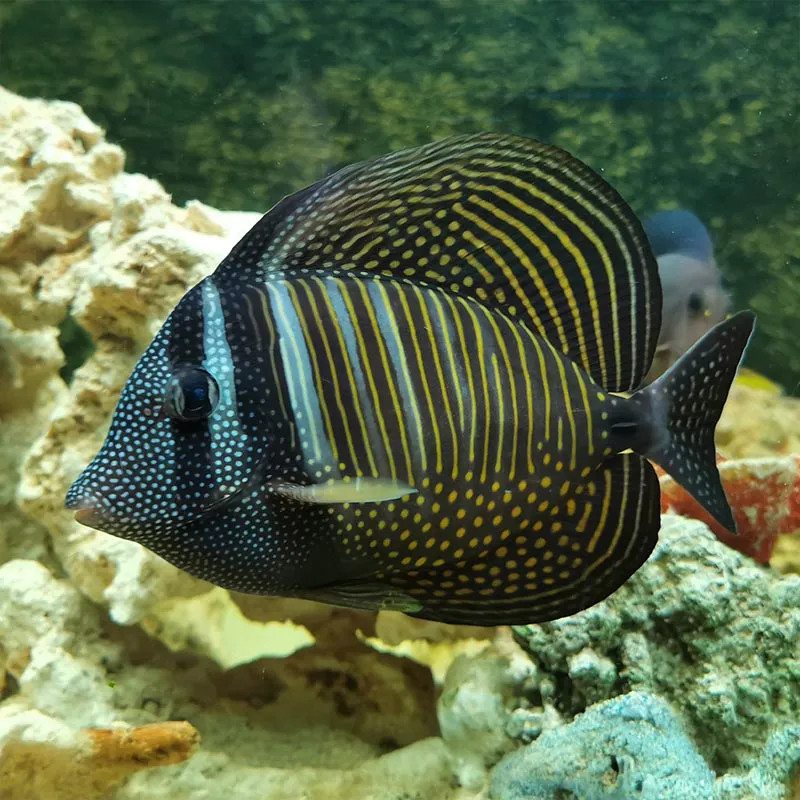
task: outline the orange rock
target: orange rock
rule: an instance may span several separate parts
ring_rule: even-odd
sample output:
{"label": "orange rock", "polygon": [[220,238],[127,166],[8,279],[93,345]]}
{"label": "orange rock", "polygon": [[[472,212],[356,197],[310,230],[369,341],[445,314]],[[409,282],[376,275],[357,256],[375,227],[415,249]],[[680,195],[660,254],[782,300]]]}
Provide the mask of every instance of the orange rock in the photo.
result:
{"label": "orange rock", "polygon": [[778,535],[800,529],[800,454],[776,457],[730,460],[718,459],[721,478],[735,517],[739,533],[735,535],[722,527],[681,487],[670,477],[659,470],[662,493],[662,512],[670,511],[705,522],[718,538],[727,545],[750,556],[761,563],[768,563]]}
{"label": "orange rock", "polygon": [[134,771],[140,769],[177,764],[189,758],[198,747],[200,740],[199,732],[189,722],[179,721],[169,721],[125,729],[88,729],[87,733],[92,744],[90,758],[102,765],[126,767]]}

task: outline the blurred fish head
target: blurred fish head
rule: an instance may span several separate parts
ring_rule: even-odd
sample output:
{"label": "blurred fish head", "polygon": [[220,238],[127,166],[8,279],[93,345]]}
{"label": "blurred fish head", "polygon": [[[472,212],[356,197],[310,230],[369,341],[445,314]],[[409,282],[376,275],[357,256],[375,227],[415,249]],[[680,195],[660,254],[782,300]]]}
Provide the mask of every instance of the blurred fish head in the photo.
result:
{"label": "blurred fish head", "polygon": [[271,411],[264,359],[252,354],[237,332],[241,321],[234,293],[227,297],[207,278],[180,301],[139,361],[122,392],[102,449],[69,489],[65,506],[75,510],[79,522],[120,537],[136,540],[161,553],[169,537],[214,513],[220,518],[215,528],[225,525],[224,517],[250,488],[257,486],[268,455],[276,453],[265,433]]}
{"label": "blurred fish head", "polygon": [[716,263],[711,238],[706,228],[696,215],[684,209],[656,212],[645,222],[645,230],[657,260],[662,292],[662,321],[657,350],[646,380],[652,381],[667,369],[699,339],[728,314],[730,299],[722,284],[721,275]]}
{"label": "blurred fish head", "polygon": [[671,359],[668,366],[684,353],[713,326],[725,318],[730,306],[730,299],[721,282],[720,274],[714,261],[701,261],[680,252],[659,256],[658,263],[663,295],[662,324],[658,347],[667,350]]}

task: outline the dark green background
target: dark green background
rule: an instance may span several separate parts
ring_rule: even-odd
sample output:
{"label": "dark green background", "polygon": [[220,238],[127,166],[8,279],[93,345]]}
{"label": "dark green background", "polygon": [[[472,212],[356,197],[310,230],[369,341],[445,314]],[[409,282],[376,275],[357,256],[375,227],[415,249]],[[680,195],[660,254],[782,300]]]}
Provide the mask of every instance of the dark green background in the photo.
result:
{"label": "dark green background", "polygon": [[348,162],[455,133],[488,129],[529,134],[565,147],[603,173],[642,215],[674,205],[692,208],[709,224],[736,307],[750,306],[759,313],[759,329],[747,362],[800,393],[800,170],[798,120],[800,89],[800,4],[795,0],[640,0],[636,2],[549,0],[318,1],[204,0],[67,1],[7,0],[0,8],[2,84],[21,94],[75,100],[128,151],[128,168],[160,179],[179,203],[194,197],[222,208],[264,210],[287,193]]}

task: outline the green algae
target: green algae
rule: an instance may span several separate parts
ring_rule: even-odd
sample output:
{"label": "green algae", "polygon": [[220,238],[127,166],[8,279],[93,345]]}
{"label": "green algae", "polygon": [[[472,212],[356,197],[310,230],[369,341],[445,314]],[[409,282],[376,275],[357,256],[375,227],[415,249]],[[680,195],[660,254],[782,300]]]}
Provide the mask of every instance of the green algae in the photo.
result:
{"label": "green algae", "polygon": [[487,129],[531,135],[562,145],[603,173],[641,215],[672,206],[690,207],[710,226],[720,264],[738,306],[749,305],[760,314],[759,333],[749,353],[749,363],[793,389],[800,371],[794,331],[800,302],[800,210],[796,177],[799,171],[796,131],[800,5],[771,0],[545,3],[438,0],[426,3],[334,0],[323,3],[138,2],[105,4],[101,15],[94,0],[73,0],[69,3],[11,2],[2,6],[4,83],[15,92],[76,101],[128,151],[130,168],[161,180],[179,202],[199,196],[216,207],[264,210],[284,195],[347,163],[452,134]]}

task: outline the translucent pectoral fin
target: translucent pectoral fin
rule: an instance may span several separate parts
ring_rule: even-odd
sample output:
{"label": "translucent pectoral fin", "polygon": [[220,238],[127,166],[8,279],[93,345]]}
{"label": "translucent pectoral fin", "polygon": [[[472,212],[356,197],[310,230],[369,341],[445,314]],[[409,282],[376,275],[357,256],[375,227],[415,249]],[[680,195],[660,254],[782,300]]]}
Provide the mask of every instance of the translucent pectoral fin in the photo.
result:
{"label": "translucent pectoral fin", "polygon": [[363,477],[348,479],[335,479],[322,484],[314,484],[306,486],[294,484],[281,484],[274,487],[275,492],[301,502],[322,504],[359,503],[371,503],[395,500],[410,494],[415,494],[417,490],[397,480]]}

